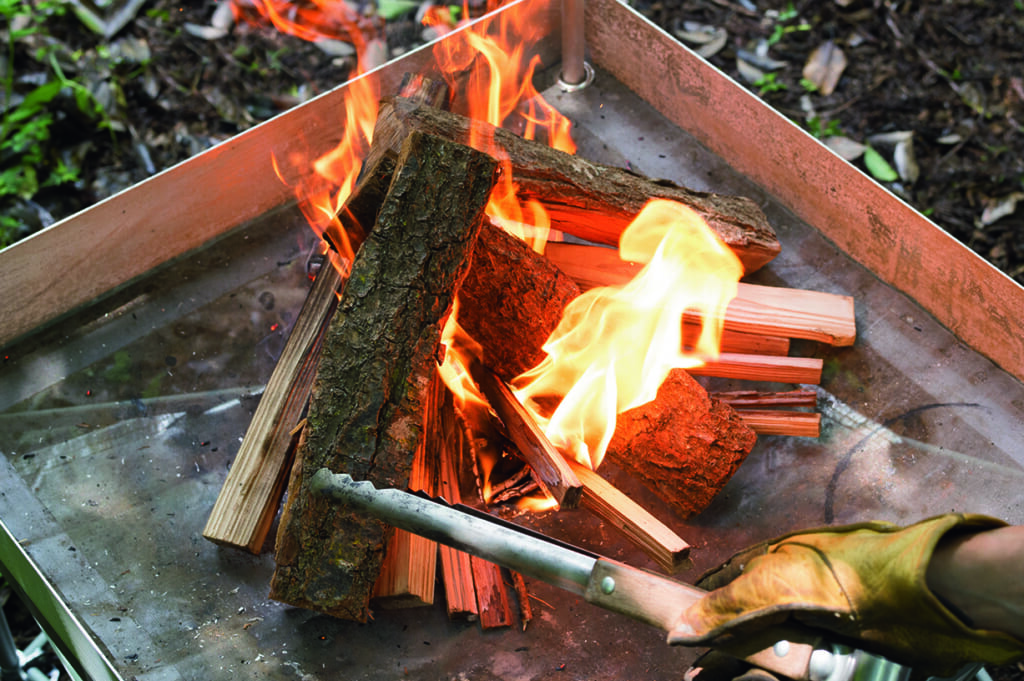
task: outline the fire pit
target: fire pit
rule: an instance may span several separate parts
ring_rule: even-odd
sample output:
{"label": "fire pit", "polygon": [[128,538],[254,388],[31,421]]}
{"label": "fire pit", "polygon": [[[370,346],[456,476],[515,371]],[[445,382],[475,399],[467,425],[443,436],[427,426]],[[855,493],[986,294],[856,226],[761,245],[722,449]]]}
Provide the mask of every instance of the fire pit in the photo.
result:
{"label": "fire pit", "polygon": [[[216,547],[200,534],[308,286],[305,259],[314,238],[269,167],[269,152],[287,153],[296,130],[320,126],[324,151],[336,140],[330,94],[0,254],[8,347],[1,375],[0,518],[68,603],[122,678],[338,677],[353,678],[678,678],[695,654],[666,646],[662,632],[585,604],[569,594],[532,582],[534,618],[528,626],[482,632],[476,624],[449,621],[442,606],[377,612],[371,624],[357,624],[282,605],[266,598],[274,559]],[[977,511],[1024,523],[1020,500],[1022,415],[1021,290],[928,223],[618,3],[596,0],[588,5],[587,40],[597,72],[592,86],[569,94],[552,85],[543,95],[573,122],[580,156],[704,190],[750,197],[763,208],[784,246],[780,256],[748,281],[853,296],[858,304],[858,342],[853,348],[831,348],[801,341],[794,350],[826,361],[817,400],[825,425],[820,439],[764,437],[707,511],[685,522],[614,466],[601,471],[679,532],[693,546],[691,578],[740,547],[790,528],[871,518],[907,522],[951,509]],[[523,523],[638,567],[652,567],[650,558],[587,514],[577,511],[521,517]],[[430,55],[418,51],[379,74],[385,89],[428,64]],[[558,32],[557,13],[545,2],[525,5],[553,38]],[[198,247],[170,265],[154,271],[156,265]],[[114,287],[121,289],[94,305],[92,299]],[[549,45],[540,45],[546,63],[554,63]],[[721,379],[716,388],[739,387]]]}

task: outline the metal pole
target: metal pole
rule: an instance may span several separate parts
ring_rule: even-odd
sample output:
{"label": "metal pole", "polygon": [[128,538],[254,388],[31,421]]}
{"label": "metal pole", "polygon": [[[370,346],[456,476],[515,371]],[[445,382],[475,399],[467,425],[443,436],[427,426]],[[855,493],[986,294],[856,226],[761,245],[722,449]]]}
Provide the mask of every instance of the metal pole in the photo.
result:
{"label": "metal pole", "polygon": [[562,66],[558,84],[563,90],[572,91],[584,88],[593,80],[594,74],[592,67],[585,61],[584,14],[584,0],[562,0]]}

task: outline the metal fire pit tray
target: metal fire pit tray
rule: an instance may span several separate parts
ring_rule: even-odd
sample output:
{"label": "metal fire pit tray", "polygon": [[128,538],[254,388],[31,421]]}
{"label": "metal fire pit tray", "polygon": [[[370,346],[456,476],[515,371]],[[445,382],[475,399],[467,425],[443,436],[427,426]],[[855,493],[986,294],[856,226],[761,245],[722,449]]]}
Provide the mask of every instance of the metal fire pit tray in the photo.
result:
{"label": "metal fire pit tray", "polygon": [[[678,679],[696,654],[664,645],[664,634],[541,584],[533,584],[535,619],[526,627],[482,632],[476,623],[449,622],[440,606],[378,612],[368,625],[343,621],[267,600],[273,547],[256,556],[210,544],[200,534],[308,286],[306,258],[314,238],[269,167],[270,153],[287,153],[298,129],[323,134],[321,153],[338,139],[331,125],[344,86],[0,253],[5,352],[0,383],[0,519],[111,663],[107,678],[170,679]],[[750,457],[708,510],[685,523],[613,467],[603,471],[674,527],[694,548],[689,580],[748,543],[801,527],[869,519],[910,522],[945,511],[976,511],[1023,523],[1021,311],[1024,291],[624,5],[612,0],[594,0],[587,5],[587,45],[597,73],[592,86],[571,94],[550,86],[544,97],[573,120],[580,155],[700,189],[749,196],[760,204],[779,233],[783,253],[749,281],[854,296],[859,338],[851,349],[795,342],[794,353],[826,360],[818,399],[824,427],[820,438],[761,437]],[[582,510],[518,518],[546,533],[641,567],[654,567],[640,552]],[[432,69],[429,49],[395,61],[374,75],[388,92],[406,71]],[[552,37],[560,31],[558,11],[548,2],[519,2],[502,11],[524,11]],[[558,62],[550,40],[537,47],[547,65]],[[11,572],[15,552],[4,550],[0,568]]]}

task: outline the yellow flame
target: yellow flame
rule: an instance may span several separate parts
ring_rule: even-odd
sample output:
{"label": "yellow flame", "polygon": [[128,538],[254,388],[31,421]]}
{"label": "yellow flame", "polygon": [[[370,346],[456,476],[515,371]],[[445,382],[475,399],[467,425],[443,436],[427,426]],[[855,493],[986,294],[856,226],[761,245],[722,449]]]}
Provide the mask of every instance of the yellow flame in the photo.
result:
{"label": "yellow flame", "polygon": [[[552,442],[584,465],[598,467],[613,433],[617,414],[650,401],[672,368],[692,368],[718,356],[724,310],[736,293],[743,266],[733,252],[721,242],[696,213],[682,204],[656,198],[648,203],[620,237],[620,258],[646,264],[633,280],[624,285],[591,289],[567,305],[560,323],[543,348],[549,354],[539,365],[514,379],[517,395],[534,413]],[[692,350],[682,348],[682,318],[685,311],[693,311],[704,319],[700,335]],[[537,399],[554,396],[562,399],[549,419],[545,419]]]}

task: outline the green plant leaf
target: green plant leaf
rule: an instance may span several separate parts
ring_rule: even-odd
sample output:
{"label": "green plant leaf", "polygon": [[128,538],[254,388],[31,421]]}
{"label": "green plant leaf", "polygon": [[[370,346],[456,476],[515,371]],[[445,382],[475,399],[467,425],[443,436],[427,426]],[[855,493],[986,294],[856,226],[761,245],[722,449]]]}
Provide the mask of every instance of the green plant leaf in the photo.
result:
{"label": "green plant leaf", "polygon": [[378,5],[378,13],[387,21],[392,21],[416,9],[420,3],[412,0],[379,0]]}
{"label": "green plant leaf", "polygon": [[885,159],[874,149],[870,146],[867,146],[864,151],[864,162],[867,169],[874,178],[882,182],[892,182],[899,179],[899,175]]}

